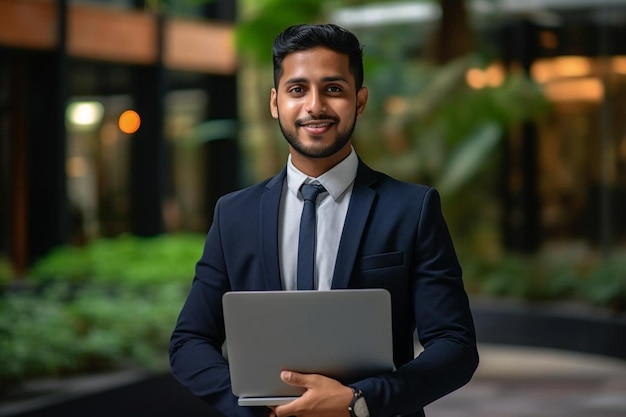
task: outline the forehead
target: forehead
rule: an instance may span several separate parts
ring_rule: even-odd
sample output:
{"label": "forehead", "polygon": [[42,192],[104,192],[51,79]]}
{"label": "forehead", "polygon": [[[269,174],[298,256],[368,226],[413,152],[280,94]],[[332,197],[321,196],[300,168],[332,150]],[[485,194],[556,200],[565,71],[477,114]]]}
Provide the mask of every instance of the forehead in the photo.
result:
{"label": "forehead", "polygon": [[311,81],[316,81],[331,77],[341,77],[352,83],[354,82],[354,78],[350,72],[348,55],[339,53],[324,47],[317,47],[311,49],[292,52],[285,57],[282,64],[282,75],[279,81],[280,84],[296,79]]}

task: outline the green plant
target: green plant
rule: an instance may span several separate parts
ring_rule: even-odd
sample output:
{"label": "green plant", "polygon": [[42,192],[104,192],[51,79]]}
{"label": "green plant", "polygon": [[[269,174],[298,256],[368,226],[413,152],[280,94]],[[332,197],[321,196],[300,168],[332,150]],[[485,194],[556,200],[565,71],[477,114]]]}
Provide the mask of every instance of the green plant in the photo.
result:
{"label": "green plant", "polygon": [[474,290],[482,294],[520,298],[525,299],[542,297],[544,289],[541,284],[542,283],[541,276],[537,274],[541,269],[537,264],[527,257],[519,255],[508,255],[497,261],[486,263],[473,271],[474,274],[478,273],[481,275],[470,278],[475,285]]}
{"label": "green plant", "polygon": [[169,336],[174,326],[177,314],[183,303],[187,288],[179,283],[173,283],[142,291],[126,288],[110,291],[88,285],[78,290],[55,282],[42,291],[32,291],[5,295],[0,302],[0,384],[25,378],[46,375],[60,375],[78,372],[88,372],[127,367],[138,367],[155,370],[166,370]]}
{"label": "green plant", "polygon": [[115,364],[119,366],[138,366],[150,369],[164,369],[167,362],[167,351],[170,333],[174,326],[176,317],[183,303],[187,288],[177,283],[171,283],[140,291],[126,288],[114,293],[91,289],[80,292],[68,306],[68,310],[74,319],[81,342],[85,358],[96,364],[100,362]]}
{"label": "green plant", "polygon": [[0,303],[0,382],[4,382],[39,375],[52,375],[67,371],[76,369],[79,363],[80,349],[76,343],[77,335],[70,316],[59,299],[42,294],[35,295],[31,293],[16,293],[3,296]]}
{"label": "green plant", "polygon": [[466,287],[471,294],[532,300],[546,300],[553,301],[564,300],[577,301],[609,309],[616,313],[626,312],[626,258],[622,252],[605,258],[594,259],[592,253],[586,256],[562,254],[539,254],[526,255],[516,254],[506,254],[494,260],[488,261],[475,258],[469,258],[461,263],[464,265]]}
{"label": "green plant", "polygon": [[200,256],[205,236],[198,234],[172,234],[148,238],[127,235],[123,235],[113,238],[95,240],[82,247],[73,247],[67,246],[56,248],[32,267],[30,277],[37,282],[63,281],[78,284],[88,281],[111,284],[122,284],[140,287],[177,281],[189,283],[194,271],[193,267]]}
{"label": "green plant", "polygon": [[578,289],[578,295],[583,299],[595,305],[606,306],[617,312],[620,311],[626,311],[626,258],[624,253],[618,253],[597,261],[586,276],[582,281]]}
{"label": "green plant", "polygon": [[200,257],[204,240],[204,235],[167,235],[150,238],[142,238],[126,235],[115,238],[96,240],[83,247],[59,247],[38,261],[32,270],[29,289],[8,290],[0,295],[0,384],[30,377],[133,367],[160,370],[166,369],[169,337],[190,286],[195,264]]}
{"label": "green plant", "polygon": [[11,282],[14,277],[14,273],[11,265],[8,259],[0,255],[0,288],[2,288]]}

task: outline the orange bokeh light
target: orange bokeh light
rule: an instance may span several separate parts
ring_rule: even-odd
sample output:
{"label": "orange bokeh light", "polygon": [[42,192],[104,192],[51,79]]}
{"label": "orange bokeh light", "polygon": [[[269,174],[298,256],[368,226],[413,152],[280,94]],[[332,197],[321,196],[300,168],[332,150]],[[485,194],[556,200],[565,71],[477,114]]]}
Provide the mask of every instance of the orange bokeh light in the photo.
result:
{"label": "orange bokeh light", "polygon": [[140,128],[141,121],[140,117],[136,111],[132,110],[126,110],[120,115],[118,123],[120,130],[125,133],[130,134],[134,133]]}

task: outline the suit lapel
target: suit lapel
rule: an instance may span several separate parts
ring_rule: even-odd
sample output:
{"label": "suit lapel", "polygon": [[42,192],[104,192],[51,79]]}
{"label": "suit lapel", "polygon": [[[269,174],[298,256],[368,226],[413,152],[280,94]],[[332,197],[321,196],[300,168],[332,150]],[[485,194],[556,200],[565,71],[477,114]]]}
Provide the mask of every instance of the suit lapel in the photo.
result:
{"label": "suit lapel", "polygon": [[262,195],[260,205],[260,236],[261,260],[263,269],[265,285],[267,290],[282,290],[282,284],[280,276],[278,248],[278,224],[279,208],[282,189],[286,173],[286,169],[284,169],[268,183],[267,186],[267,191]]}
{"label": "suit lapel", "polygon": [[332,289],[338,289],[347,288],[352,274],[361,240],[373,202],[376,196],[376,191],[370,186],[377,181],[374,172],[359,160],[359,165],[346,218],[344,225],[337,255],[337,259],[333,276]]}

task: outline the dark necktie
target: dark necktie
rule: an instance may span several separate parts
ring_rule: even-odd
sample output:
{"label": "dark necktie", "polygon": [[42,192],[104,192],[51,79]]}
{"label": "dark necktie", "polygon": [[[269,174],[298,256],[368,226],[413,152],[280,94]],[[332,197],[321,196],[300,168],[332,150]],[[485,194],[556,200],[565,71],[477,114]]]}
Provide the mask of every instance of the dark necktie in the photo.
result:
{"label": "dark necktie", "polygon": [[314,271],[315,259],[316,237],[316,199],[319,193],[325,191],[324,187],[319,184],[305,184],[301,186],[301,191],[304,201],[304,205],[300,223],[298,252],[297,275],[297,290],[314,290]]}

